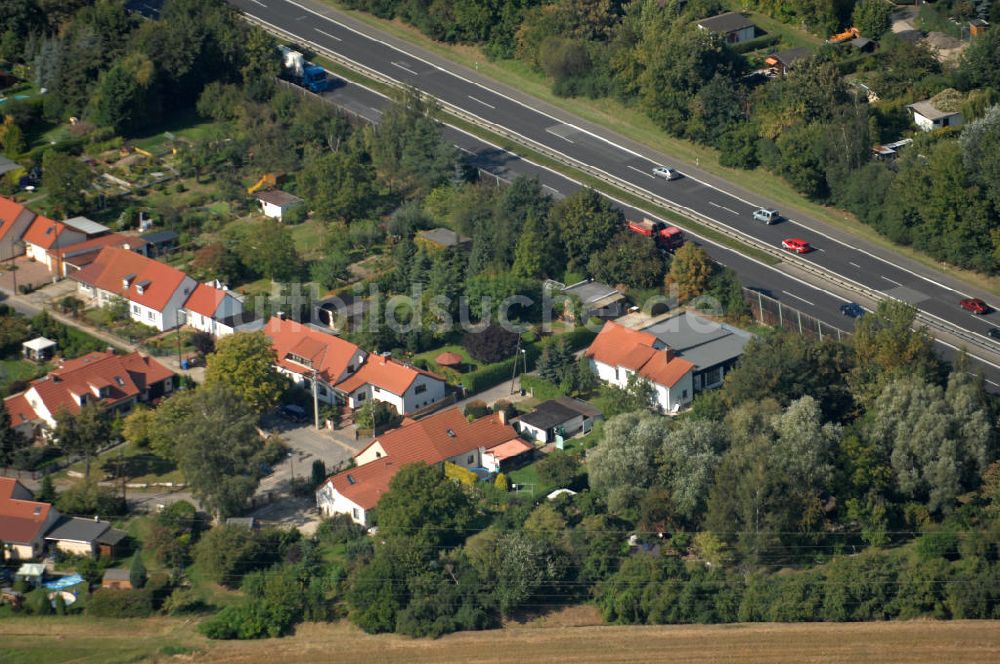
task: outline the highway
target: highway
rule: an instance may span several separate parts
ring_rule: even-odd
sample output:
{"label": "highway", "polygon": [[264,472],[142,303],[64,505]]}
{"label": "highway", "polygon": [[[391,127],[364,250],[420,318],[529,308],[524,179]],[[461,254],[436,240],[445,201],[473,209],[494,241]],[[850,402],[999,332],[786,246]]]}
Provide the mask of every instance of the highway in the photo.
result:
{"label": "highway", "polygon": [[[747,237],[752,237],[777,247],[785,237],[805,238],[815,249],[803,258],[841,277],[918,307],[920,311],[979,335],[982,344],[995,344],[985,333],[1000,323],[997,311],[978,317],[957,306],[962,297],[980,296],[951,279],[853,239],[817,221],[797,216],[769,226],[753,221],[752,212],[767,202],[688,174],[671,183],[653,176],[651,170],[662,162],[626,145],[606,132],[583,128],[568,117],[562,120],[521,100],[448,70],[410,48],[400,48],[340,20],[338,13],[320,5],[292,0],[228,0],[246,14],[397,81],[416,88],[448,104],[593,168],[712,220]],[[811,315],[842,329],[851,329],[850,321],[838,313],[844,298],[832,291],[814,287],[787,273],[699,238],[715,259],[737,271],[746,286],[760,289]],[[536,175],[553,194],[566,195],[581,185],[449,127],[446,137],[468,153],[477,166],[499,175],[525,173]],[[359,86],[346,85],[330,94],[336,104],[375,120],[386,99]],[[971,350],[991,389],[1000,388],[1000,367]],[[955,347],[942,344],[945,355],[950,356]],[[684,173],[688,172],[684,165],[670,163]]]}

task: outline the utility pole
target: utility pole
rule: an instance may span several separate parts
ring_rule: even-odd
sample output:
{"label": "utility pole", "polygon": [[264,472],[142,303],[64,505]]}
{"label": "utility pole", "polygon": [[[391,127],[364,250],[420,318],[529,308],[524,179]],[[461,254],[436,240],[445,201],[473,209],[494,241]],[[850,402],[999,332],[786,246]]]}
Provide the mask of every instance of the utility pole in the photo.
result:
{"label": "utility pole", "polygon": [[518,358],[521,352],[521,339],[519,334],[517,344],[515,349],[513,367],[510,391],[510,394],[514,394],[514,387],[517,374],[518,362]]}
{"label": "utility pole", "polygon": [[179,369],[182,368],[181,336],[180,310],[179,308],[175,310],[176,337],[177,339],[177,356]]}
{"label": "utility pole", "polygon": [[314,426],[318,431],[320,428],[319,422],[318,401],[318,395],[317,380],[318,372],[314,368],[312,371],[312,391],[314,411]]}

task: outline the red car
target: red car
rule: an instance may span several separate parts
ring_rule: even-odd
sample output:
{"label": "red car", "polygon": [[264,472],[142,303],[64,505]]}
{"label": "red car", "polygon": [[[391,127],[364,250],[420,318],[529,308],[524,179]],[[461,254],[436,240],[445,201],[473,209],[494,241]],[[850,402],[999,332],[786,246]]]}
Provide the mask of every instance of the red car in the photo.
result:
{"label": "red car", "polygon": [[801,254],[807,253],[812,250],[812,249],[808,242],[801,239],[793,238],[789,238],[782,241],[782,247],[787,250]]}
{"label": "red car", "polygon": [[988,313],[990,309],[988,305],[982,300],[978,298],[968,298],[960,300],[960,306],[964,309],[974,314],[981,315]]}

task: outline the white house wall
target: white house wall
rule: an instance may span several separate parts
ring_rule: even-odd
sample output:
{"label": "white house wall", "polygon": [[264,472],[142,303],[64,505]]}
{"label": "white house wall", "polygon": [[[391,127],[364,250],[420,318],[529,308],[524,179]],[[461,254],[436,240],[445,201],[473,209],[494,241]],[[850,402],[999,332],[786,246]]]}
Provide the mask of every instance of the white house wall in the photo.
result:
{"label": "white house wall", "polygon": [[330,517],[339,514],[346,514],[355,522],[366,527],[366,511],[358,505],[338,492],[331,483],[327,482],[316,493],[317,507],[323,516]]}
{"label": "white house wall", "polygon": [[354,457],[357,466],[361,466],[386,456],[385,450],[377,439]]}
{"label": "white house wall", "polygon": [[547,434],[546,430],[534,426],[522,421],[515,422],[515,425],[519,432],[530,436],[534,440],[544,443],[548,442]]}
{"label": "white house wall", "polygon": [[[439,401],[445,397],[445,382],[423,374],[419,374],[403,396],[404,413],[409,413]],[[422,385],[425,391],[418,393],[416,392]]]}

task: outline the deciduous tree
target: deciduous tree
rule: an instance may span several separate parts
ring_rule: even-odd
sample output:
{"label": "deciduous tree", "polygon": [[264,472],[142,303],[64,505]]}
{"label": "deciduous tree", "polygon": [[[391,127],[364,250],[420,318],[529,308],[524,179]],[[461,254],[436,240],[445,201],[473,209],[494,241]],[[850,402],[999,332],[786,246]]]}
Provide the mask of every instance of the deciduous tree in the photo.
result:
{"label": "deciduous tree", "polygon": [[218,342],[215,352],[207,357],[205,377],[206,386],[222,385],[243,398],[254,413],[261,414],[276,405],[281,395],[288,385],[288,380],[274,369],[275,353],[270,339],[262,332],[231,334]]}

